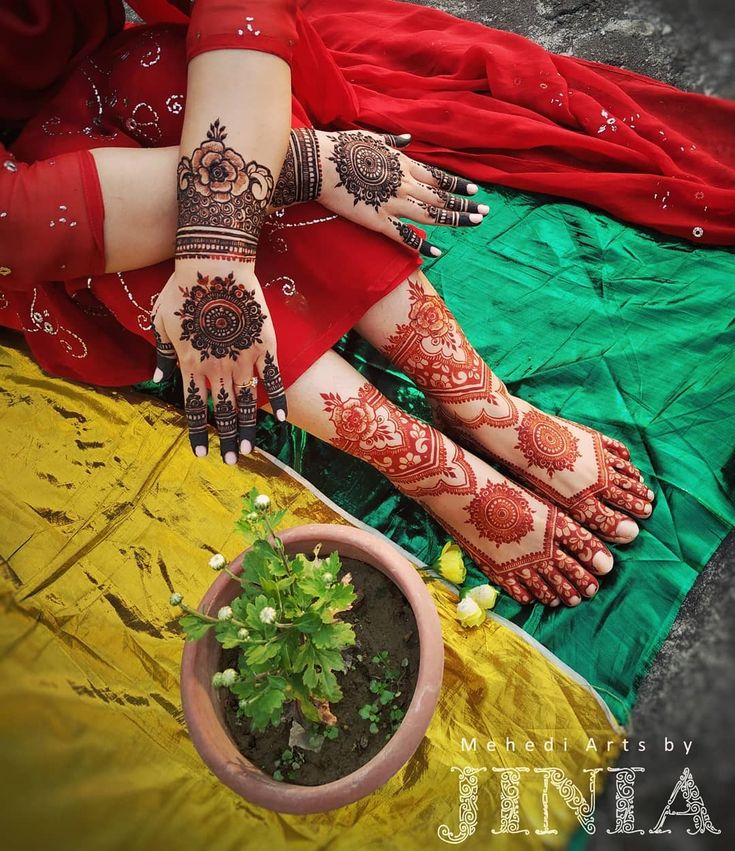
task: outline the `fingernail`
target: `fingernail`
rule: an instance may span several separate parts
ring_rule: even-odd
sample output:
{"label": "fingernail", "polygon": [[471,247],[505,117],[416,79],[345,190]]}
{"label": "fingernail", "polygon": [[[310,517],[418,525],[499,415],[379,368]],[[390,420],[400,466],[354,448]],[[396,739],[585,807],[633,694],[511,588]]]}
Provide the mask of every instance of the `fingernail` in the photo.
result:
{"label": "fingernail", "polygon": [[410,133],[402,133],[404,134],[399,134],[399,138],[408,139],[412,138]]}
{"label": "fingernail", "polygon": [[157,366],[154,372],[152,380],[157,383],[161,381],[163,377],[163,371],[159,368]]}
{"label": "fingernail", "polygon": [[243,454],[248,454],[252,451],[252,447],[251,442],[245,439],[241,441],[240,448],[240,452]]}
{"label": "fingernail", "polygon": [[283,422],[286,418],[286,412],[282,409],[278,409],[276,413],[276,418],[281,422]]}
{"label": "fingernail", "polygon": [[438,248],[434,246],[433,245],[430,249],[431,256],[438,257],[442,255],[442,251]]}
{"label": "fingernail", "polygon": [[470,194],[474,194],[478,192],[479,188],[476,184],[470,183],[467,186],[467,193]]}
{"label": "fingernail", "polygon": [[481,214],[485,215],[489,214],[490,210],[489,206],[484,204],[479,204],[478,206],[478,210]]}
{"label": "fingernail", "polygon": [[568,602],[570,606],[575,606],[579,605],[580,602],[581,604],[581,598],[576,595],[569,598]]}
{"label": "fingernail", "polygon": [[472,223],[477,224],[481,223],[483,220],[483,216],[478,213],[476,214],[469,214],[469,219]]}
{"label": "fingernail", "polygon": [[600,574],[606,574],[613,568],[614,560],[610,553],[602,552],[597,552],[593,558],[592,563],[593,565]]}
{"label": "fingernail", "polygon": [[195,453],[197,457],[203,457],[207,455],[207,449],[204,445],[199,445],[195,447]]}
{"label": "fingernail", "polygon": [[236,464],[237,460],[237,456],[235,452],[229,451],[225,453],[224,459],[225,463],[232,465]]}
{"label": "fingernail", "polygon": [[618,525],[616,531],[616,536],[621,539],[626,543],[631,541],[639,534],[639,528],[635,522],[631,520],[623,520]]}
{"label": "fingernail", "polygon": [[586,587],[585,592],[586,596],[591,597],[595,595],[597,591],[597,586],[591,583]]}

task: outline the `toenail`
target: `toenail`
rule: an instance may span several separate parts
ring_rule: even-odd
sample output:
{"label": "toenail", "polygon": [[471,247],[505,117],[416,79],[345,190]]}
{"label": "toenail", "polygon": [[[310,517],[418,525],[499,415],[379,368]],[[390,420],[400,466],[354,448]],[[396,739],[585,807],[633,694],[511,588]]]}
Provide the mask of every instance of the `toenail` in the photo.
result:
{"label": "toenail", "polygon": [[556,598],[551,601],[550,600],[549,606],[553,607],[557,607],[560,603],[560,598]]}
{"label": "toenail", "polygon": [[648,504],[645,506],[644,513],[647,517],[648,516],[652,513],[652,505]]}
{"label": "toenail", "polygon": [[650,489],[648,489],[647,494],[647,496],[649,500],[653,500],[655,495],[653,491]]}
{"label": "toenail", "polygon": [[593,558],[592,564],[600,574],[606,574],[612,569],[614,562],[612,555],[608,552],[597,552]]}
{"label": "toenail", "polygon": [[597,592],[597,586],[591,583],[592,584],[588,585],[585,591],[586,596],[591,597]]}
{"label": "toenail", "polygon": [[575,595],[576,596],[569,597],[568,602],[570,606],[576,606],[581,602],[581,598],[580,597]]}
{"label": "toenail", "polygon": [[616,536],[624,542],[630,542],[639,534],[639,528],[635,522],[631,520],[623,520],[618,525],[616,531]]}

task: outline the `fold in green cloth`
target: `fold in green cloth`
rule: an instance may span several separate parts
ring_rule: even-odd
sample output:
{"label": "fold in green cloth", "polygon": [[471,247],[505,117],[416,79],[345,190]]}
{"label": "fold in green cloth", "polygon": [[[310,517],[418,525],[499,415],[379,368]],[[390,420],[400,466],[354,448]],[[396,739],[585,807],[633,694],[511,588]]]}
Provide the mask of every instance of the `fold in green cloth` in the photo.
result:
{"label": "fold in green cloth", "polygon": [[[700,572],[735,521],[732,495],[735,472],[735,334],[731,320],[735,316],[734,253],[726,249],[700,248],[631,227],[577,205],[547,202],[544,198],[502,189],[487,189],[475,199],[490,204],[491,214],[478,229],[429,228],[429,239],[445,251],[442,257],[423,266],[477,349],[513,392],[548,412],[592,426],[625,443],[657,494],[653,514],[632,546],[613,548],[617,566],[602,582],[597,597],[575,609],[520,606],[503,594],[495,611],[525,629],[595,687],[623,723],[635,701],[636,688],[669,631],[681,603]],[[416,505],[365,464],[297,430],[262,417],[257,443],[297,470],[335,502],[428,563],[435,559],[448,535]],[[352,332],[336,348],[387,395],[414,414],[429,420],[429,410],[416,386]],[[487,580],[469,559],[468,585]]]}
{"label": "fold in green cloth", "polygon": [[[490,205],[491,214],[478,229],[430,228],[429,239],[443,248],[444,255],[423,267],[476,347],[512,391],[544,410],[591,426],[625,442],[657,494],[653,513],[632,545],[613,549],[617,563],[594,599],[575,608],[522,607],[503,594],[495,610],[527,631],[597,688],[621,722],[626,722],[640,681],[666,636],[683,600],[707,561],[735,523],[732,495],[735,476],[735,286],[735,253],[728,249],[702,248],[629,226],[575,204],[563,204],[507,189],[486,189],[476,199]],[[257,444],[294,468],[338,504],[428,563],[434,560],[448,536],[429,516],[368,466],[294,428],[262,416]],[[353,332],[342,338],[337,349],[388,396],[415,415],[429,420],[429,410],[416,386]],[[468,558],[468,586],[487,580]]]}

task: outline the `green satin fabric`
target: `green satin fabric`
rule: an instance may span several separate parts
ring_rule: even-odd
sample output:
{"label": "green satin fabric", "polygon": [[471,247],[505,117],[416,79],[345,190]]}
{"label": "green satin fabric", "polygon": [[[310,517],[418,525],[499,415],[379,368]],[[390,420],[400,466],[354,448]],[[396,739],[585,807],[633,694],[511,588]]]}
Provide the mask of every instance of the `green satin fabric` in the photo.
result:
{"label": "green satin fabric", "polygon": [[[478,350],[513,392],[546,411],[587,424],[625,442],[656,493],[655,511],[632,546],[615,548],[616,565],[594,600],[575,609],[520,606],[503,594],[495,611],[521,626],[598,689],[620,721],[625,722],[635,698],[636,687],[668,633],[679,608],[696,577],[735,522],[732,494],[735,475],[735,358],[732,319],[735,314],[735,255],[727,249],[701,248],[625,225],[597,212],[504,189],[488,189],[477,199],[491,205],[491,215],[477,229],[429,229],[429,236],[445,253],[423,267]],[[372,469],[297,430],[262,417],[257,443],[296,469],[335,502],[427,562],[434,560],[448,536],[441,528]],[[352,332],[336,348],[387,395],[413,414],[429,419],[428,409],[415,385]],[[468,585],[485,581],[483,574],[468,560]]]}

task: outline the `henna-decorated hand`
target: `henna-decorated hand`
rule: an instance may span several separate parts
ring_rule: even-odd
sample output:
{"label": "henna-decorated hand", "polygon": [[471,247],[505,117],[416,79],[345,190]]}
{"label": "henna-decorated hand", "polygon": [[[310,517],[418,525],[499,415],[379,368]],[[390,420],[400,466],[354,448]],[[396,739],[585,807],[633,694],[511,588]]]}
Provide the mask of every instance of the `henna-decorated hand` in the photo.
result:
{"label": "henna-decorated hand", "polygon": [[179,271],[171,276],[153,307],[153,328],[157,343],[157,364],[153,379],[158,382],[174,373],[178,356],[185,390],[185,407],[192,449],[199,458],[208,452],[207,417],[207,393],[211,389],[222,458],[227,463],[236,463],[238,447],[243,454],[248,454],[254,445],[257,407],[256,370],[262,378],[274,413],[281,422],[287,418],[287,402],[277,363],[276,340],[273,324],[268,314],[260,286],[249,264],[231,263],[232,271],[221,276],[222,264],[203,261],[195,280],[182,280]]}
{"label": "henna-decorated hand", "polygon": [[324,132],[306,128],[291,130],[288,152],[271,201],[271,208],[279,208],[310,200],[317,200],[329,210],[370,229],[380,232],[426,256],[439,256],[442,251],[419,236],[415,229],[401,221],[401,217],[411,219],[419,224],[458,226],[479,225],[489,210],[488,206],[457,196],[477,193],[477,186],[461,178],[450,175],[435,167],[418,163],[397,149],[410,143],[410,135],[383,135],[361,131]]}

